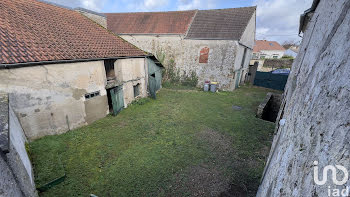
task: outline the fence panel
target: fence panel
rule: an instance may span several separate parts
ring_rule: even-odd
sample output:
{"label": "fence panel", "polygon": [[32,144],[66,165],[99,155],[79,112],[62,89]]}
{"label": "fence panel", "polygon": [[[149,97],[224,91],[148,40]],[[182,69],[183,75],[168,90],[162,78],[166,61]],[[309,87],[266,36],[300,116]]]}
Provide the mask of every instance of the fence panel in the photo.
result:
{"label": "fence panel", "polygon": [[261,72],[257,71],[255,76],[254,85],[263,87],[277,90],[281,90],[283,91],[288,79],[288,75],[282,74],[273,74],[270,72]]}

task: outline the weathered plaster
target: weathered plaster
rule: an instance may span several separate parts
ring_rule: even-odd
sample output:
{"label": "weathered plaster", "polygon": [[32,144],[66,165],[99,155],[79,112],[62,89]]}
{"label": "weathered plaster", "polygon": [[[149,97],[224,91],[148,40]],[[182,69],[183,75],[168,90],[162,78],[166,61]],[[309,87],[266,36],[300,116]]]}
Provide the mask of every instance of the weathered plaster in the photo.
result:
{"label": "weathered plaster", "polygon": [[107,114],[109,110],[108,103],[107,95],[103,95],[105,96],[100,96],[85,100],[84,105],[85,103],[85,111],[86,115],[85,119],[88,124],[89,124],[106,116],[106,112]]}
{"label": "weathered plaster", "polygon": [[8,154],[6,154],[8,163],[12,170],[18,184],[20,188],[24,195],[28,197],[37,196],[36,188],[35,186],[33,169],[28,155],[26,150],[25,143],[27,143],[27,139],[25,135],[17,117],[10,106],[9,116],[10,116],[9,122],[10,128],[10,150]]}
{"label": "weathered plaster", "polygon": [[147,91],[147,84],[146,82],[147,74],[145,58],[130,58],[128,59],[120,59],[116,60],[114,70],[115,68],[115,72],[117,80],[119,84],[123,85],[124,105],[125,109],[133,100],[137,99],[134,96],[133,86],[134,86],[140,83],[139,88],[140,95],[137,97],[146,97],[148,96]]}
{"label": "weathered plaster", "polygon": [[10,141],[9,146],[8,153],[4,154],[3,152],[0,152],[0,196],[19,196],[34,197],[38,196],[36,190],[32,166],[25,148],[25,144],[27,141],[20,124],[16,116],[11,107],[9,107],[8,101],[6,104],[9,110],[5,112],[1,110],[0,114],[6,113],[8,118],[6,123],[8,124],[9,132],[9,137]]}
{"label": "weathered plaster", "polygon": [[[350,99],[350,82],[349,78],[350,68],[350,25],[350,1],[345,0],[333,1],[321,0],[303,36],[300,52],[293,65],[285,91],[285,99],[282,103],[283,114],[282,118],[285,123],[278,126],[263,179],[258,192],[257,197],[274,196],[328,196],[328,187],[342,189],[350,185],[350,181],[341,186],[334,186],[329,172],[328,179],[325,185],[316,185],[313,179],[314,161],[318,161],[319,173],[322,174],[322,170],[327,165],[341,165],[350,170]],[[338,170],[338,181],[344,175]]]}
{"label": "weathered plaster", "polygon": [[[10,93],[11,106],[19,118],[27,137],[31,140],[47,135],[59,134],[67,131],[87,124],[87,115],[85,109],[85,93],[100,91],[101,98],[106,95],[105,84],[106,86],[106,79],[104,65],[104,61],[87,62],[45,65],[12,69],[4,69],[0,70],[0,90]],[[104,109],[108,106],[98,106]]]}

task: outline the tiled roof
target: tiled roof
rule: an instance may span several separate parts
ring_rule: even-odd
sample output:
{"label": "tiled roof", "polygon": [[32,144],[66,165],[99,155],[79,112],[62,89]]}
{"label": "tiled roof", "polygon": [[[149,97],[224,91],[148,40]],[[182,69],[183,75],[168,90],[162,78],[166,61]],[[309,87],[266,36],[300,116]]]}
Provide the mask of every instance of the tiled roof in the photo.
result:
{"label": "tiled roof", "polygon": [[281,46],[278,42],[274,41],[260,40],[256,40],[255,45],[253,48],[253,52],[260,52],[261,50],[265,50],[269,51],[267,50],[281,51],[285,51],[285,48]]}
{"label": "tiled roof", "polygon": [[218,39],[239,40],[244,32],[249,22],[253,15],[256,10],[256,7],[244,7],[242,8],[219,9],[213,10],[199,10],[196,15],[193,21],[186,37],[188,39]]}
{"label": "tiled roof", "polygon": [[94,59],[133,56],[142,56],[146,55],[146,53],[118,37],[79,13],[75,11],[33,0],[0,0],[0,7],[1,12],[0,19],[0,64],[11,64],[33,62],[85,59]]}
{"label": "tiled roof", "polygon": [[160,12],[152,12],[118,13],[106,13],[107,19],[107,28],[117,34],[185,34],[196,12],[194,9],[190,11],[182,11]]}

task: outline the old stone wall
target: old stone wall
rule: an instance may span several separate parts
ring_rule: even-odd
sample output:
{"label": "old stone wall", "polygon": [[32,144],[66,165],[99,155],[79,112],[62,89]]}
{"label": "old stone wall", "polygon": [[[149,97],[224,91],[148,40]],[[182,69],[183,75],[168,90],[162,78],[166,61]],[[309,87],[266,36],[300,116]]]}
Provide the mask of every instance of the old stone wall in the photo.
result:
{"label": "old stone wall", "polygon": [[[237,56],[236,56],[238,45],[238,41],[220,40],[192,40],[184,39],[180,36],[163,36],[141,35],[122,35],[123,38],[142,49],[148,52],[155,54],[165,67],[173,66],[180,71],[180,75],[190,75],[193,70],[196,74],[199,81],[198,85],[201,86],[207,80],[215,81],[219,82],[219,88],[226,90],[233,90],[235,81],[234,79],[235,71],[234,63],[235,63]],[[205,47],[209,48],[208,63],[199,63],[200,51]],[[240,63],[236,65],[239,67]],[[242,56],[243,52],[241,52]],[[249,57],[249,50],[248,55]],[[247,66],[248,68],[248,61]]]}
{"label": "old stone wall", "polygon": [[[118,83],[119,84],[123,85],[124,105],[125,109],[134,99],[142,97],[146,97],[148,96],[147,91],[147,66],[145,60],[145,58],[131,58],[127,59],[122,59],[116,60],[114,69]],[[140,94],[136,97],[135,98],[134,91],[134,86],[135,86],[138,85],[139,91]]]}
{"label": "old stone wall", "polygon": [[[12,107],[18,117],[28,139],[32,140],[47,135],[59,134],[67,131],[87,124],[105,116],[108,112],[108,105],[105,87],[106,83],[106,75],[103,61],[94,61],[90,62],[71,63],[61,64],[53,64],[19,68],[13,69],[0,69],[0,90],[9,93]],[[100,95],[90,99],[85,99],[85,94],[94,92],[99,91]]]}
{"label": "old stone wall", "polygon": [[[342,196],[333,194],[334,188],[343,189],[350,185],[350,181],[338,186],[333,183],[331,177],[333,173],[329,172],[324,185],[317,185],[314,181],[314,171],[317,164],[320,177],[315,178],[323,179],[322,171],[326,165],[343,165],[349,172],[350,168],[350,82],[349,78],[350,68],[350,1],[346,0],[331,1],[321,0],[304,33],[300,51],[293,65],[285,91],[285,98],[282,104],[280,113],[281,119],[276,131],[271,151],[257,197],[276,196]],[[337,170],[336,174],[339,181],[344,177],[343,171]]]}

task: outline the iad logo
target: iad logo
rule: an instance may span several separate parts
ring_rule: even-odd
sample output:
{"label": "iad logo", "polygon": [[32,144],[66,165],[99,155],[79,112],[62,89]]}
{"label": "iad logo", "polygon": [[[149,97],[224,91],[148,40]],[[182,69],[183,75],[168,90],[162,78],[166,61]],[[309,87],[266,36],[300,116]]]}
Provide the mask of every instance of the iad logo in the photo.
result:
{"label": "iad logo", "polygon": [[[343,185],[348,181],[348,177],[349,175],[347,169],[343,166],[339,165],[335,165],[335,167],[332,165],[327,165],[323,170],[323,176],[321,181],[320,182],[319,177],[318,170],[319,172],[318,165],[318,161],[314,161],[314,180],[317,185],[324,185],[327,181],[328,170],[329,171],[331,171],[332,175],[332,180],[335,185]],[[340,181],[337,180],[337,169],[341,170],[343,172],[344,176],[342,180]]]}
{"label": "iad logo", "polygon": [[[323,168],[322,177],[321,181],[320,179],[319,181],[319,174],[318,161],[314,161],[314,182],[318,185],[323,185],[327,182],[328,172],[329,171],[331,172],[331,176],[332,180],[335,185],[340,186],[344,185],[348,181],[349,175],[348,171],[347,170],[344,166],[338,165],[332,166],[334,165],[328,165]],[[337,189],[336,186],[333,190],[329,185],[328,187],[328,196],[340,196],[344,197],[349,195],[349,188],[347,187],[344,189]],[[337,178],[337,170],[338,170],[342,171],[343,175],[343,179],[339,181]]]}

